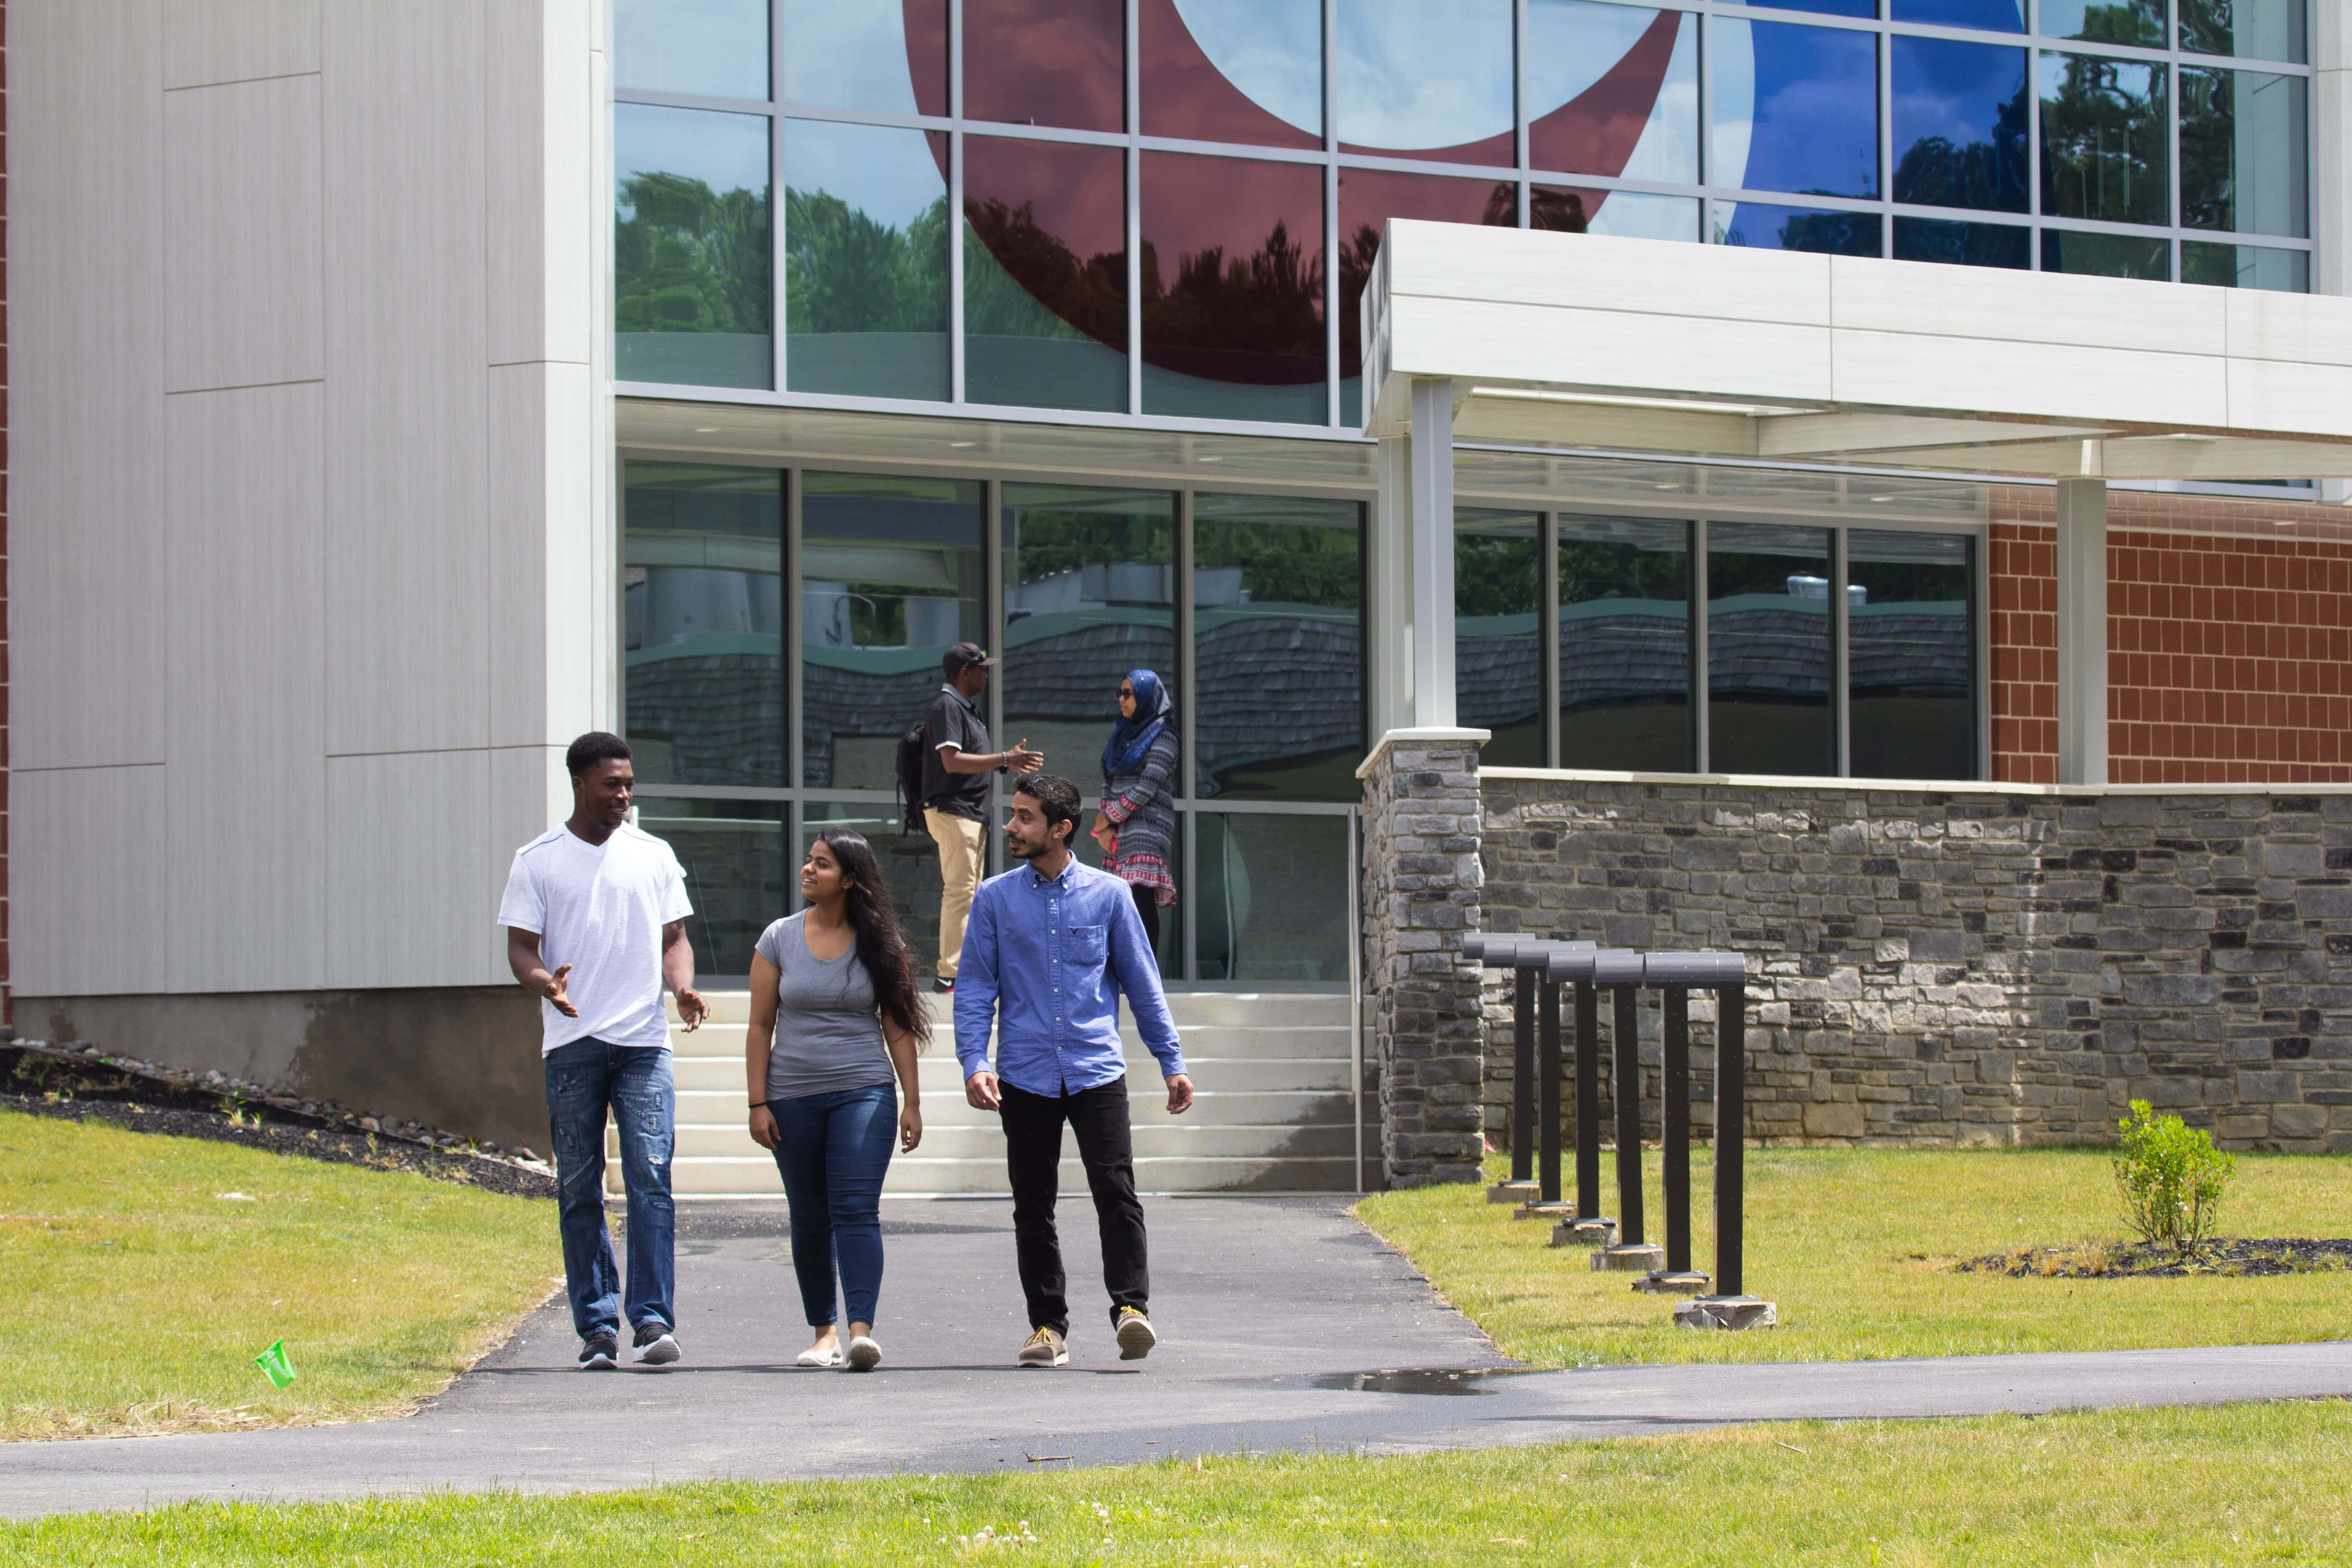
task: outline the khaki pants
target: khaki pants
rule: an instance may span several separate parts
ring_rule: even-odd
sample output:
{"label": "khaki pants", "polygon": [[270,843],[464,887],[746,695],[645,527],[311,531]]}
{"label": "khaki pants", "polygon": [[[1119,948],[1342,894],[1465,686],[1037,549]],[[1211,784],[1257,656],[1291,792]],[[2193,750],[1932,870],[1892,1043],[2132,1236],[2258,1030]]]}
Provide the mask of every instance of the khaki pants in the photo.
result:
{"label": "khaki pants", "polygon": [[984,867],[985,824],[926,807],[925,823],[937,846],[943,885],[940,918],[940,952],[937,972],[940,978],[952,980],[957,972],[969,911]]}

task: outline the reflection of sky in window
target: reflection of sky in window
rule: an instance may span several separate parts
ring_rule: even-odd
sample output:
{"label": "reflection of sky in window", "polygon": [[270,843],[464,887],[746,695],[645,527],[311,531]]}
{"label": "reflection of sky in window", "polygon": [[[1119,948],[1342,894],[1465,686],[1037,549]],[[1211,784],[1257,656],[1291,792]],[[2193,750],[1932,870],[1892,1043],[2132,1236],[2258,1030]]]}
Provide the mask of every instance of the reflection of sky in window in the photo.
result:
{"label": "reflection of sky in window", "polygon": [[1750,188],[1866,197],[1876,195],[1875,37],[1869,33],[1718,18],[1713,29],[1718,68],[1715,98],[1715,182]]}
{"label": "reflection of sky in window", "polygon": [[1892,20],[2014,33],[2024,31],[2023,0],[1893,0]]}
{"label": "reflection of sky in window", "polygon": [[1587,232],[1598,235],[1695,242],[1699,239],[1698,204],[1696,200],[1620,191],[1609,194],[1591,220]]}
{"label": "reflection of sky in window", "polygon": [[1759,203],[1715,203],[1715,243],[1742,247],[1876,258],[1882,253],[1878,216]]}
{"label": "reflection of sky in window", "polygon": [[2096,38],[2105,42],[2162,47],[2165,0],[2040,0],[2039,29],[2042,36],[2069,38]]}
{"label": "reflection of sky in window", "polygon": [[[768,122],[765,117],[625,103],[615,105],[614,162],[616,187],[642,174],[662,172],[701,180],[719,195],[739,188],[764,193],[768,183]],[[634,208],[624,202],[619,210],[624,220],[634,216]]]}
{"label": "reflection of sky in window", "polygon": [[[1529,0],[1528,118],[1534,121],[1582,95],[1620,62],[1658,15],[1654,10],[1592,0]],[[1696,16],[1685,16],[1680,25],[1668,70],[1644,131],[1621,177],[1685,184],[1696,181],[1697,80]]]}
{"label": "reflection of sky in window", "polygon": [[[2025,210],[2024,93],[2025,49],[1896,35],[1891,42],[1893,143],[1897,176],[1895,200]],[[1916,145],[1940,138],[1957,153],[1978,144],[1997,147],[2004,161],[1996,173],[1998,190],[1985,187],[1980,153],[1976,168],[1963,173],[1954,160],[1938,161],[1923,153],[1927,169],[1904,172],[1904,158]],[[2006,146],[1998,143],[2001,106],[2014,104],[2014,120]]]}
{"label": "reflection of sky in window", "polygon": [[1768,5],[1775,8],[1865,19],[1874,18],[1877,16],[1876,0],[1753,0],[1756,4]]}
{"label": "reflection of sky in window", "polygon": [[1237,89],[1276,118],[1314,136],[1321,135],[1321,8],[1319,0],[1174,0],[1175,9],[1205,55]]}
{"label": "reflection of sky in window", "polygon": [[919,112],[912,89],[901,0],[782,0],[783,96],[787,100],[908,114]]}
{"label": "reflection of sky in window", "polygon": [[1508,0],[1453,0],[1442,6],[1423,0],[1339,0],[1336,52],[1339,129],[1341,139],[1357,145],[1402,151],[1451,147],[1514,130],[1512,7]]}
{"label": "reflection of sky in window", "polygon": [[785,140],[786,184],[799,192],[826,191],[884,225],[901,229],[945,195],[945,184],[921,131],[798,120],[787,123]]}
{"label": "reflection of sky in window", "polygon": [[768,5],[765,0],[616,0],[614,16],[614,83],[624,89],[762,100],[768,97]]}

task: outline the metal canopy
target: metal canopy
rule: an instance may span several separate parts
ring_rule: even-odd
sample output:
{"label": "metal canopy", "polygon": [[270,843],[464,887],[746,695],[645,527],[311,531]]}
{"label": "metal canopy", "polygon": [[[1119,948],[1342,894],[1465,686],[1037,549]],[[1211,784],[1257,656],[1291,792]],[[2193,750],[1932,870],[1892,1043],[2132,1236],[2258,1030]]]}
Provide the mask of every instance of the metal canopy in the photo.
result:
{"label": "metal canopy", "polygon": [[1409,434],[1415,380],[1448,382],[1454,440],[2062,478],[2247,480],[2352,477],[2352,300],[1391,219],[1364,297],[1365,431],[1381,438]]}

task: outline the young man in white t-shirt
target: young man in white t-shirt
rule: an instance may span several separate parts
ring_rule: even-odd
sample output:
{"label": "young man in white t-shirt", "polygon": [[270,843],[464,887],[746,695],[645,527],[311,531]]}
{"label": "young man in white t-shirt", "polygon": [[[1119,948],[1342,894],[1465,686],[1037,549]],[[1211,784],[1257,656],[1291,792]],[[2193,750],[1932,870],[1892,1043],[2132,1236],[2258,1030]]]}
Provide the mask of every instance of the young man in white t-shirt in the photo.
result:
{"label": "young man in white t-shirt", "polygon": [[[675,1096],[662,990],[673,992],[686,1029],[698,1028],[708,1008],[694,986],[694,957],[682,922],[691,911],[681,868],[667,844],[627,823],[635,783],[629,747],[614,734],[590,731],[573,742],[566,753],[575,799],[570,818],[516,852],[498,918],[508,929],[509,966],[519,982],[542,998],[542,1052],[568,1293],[584,1370],[610,1370],[618,1362],[621,1313],[625,1307],[639,1363],[663,1365],[678,1360],[674,1298],[674,1213],[670,1184]],[[624,1297],[607,1227],[603,1190],[607,1106],[618,1128],[626,1203],[628,1272]]]}

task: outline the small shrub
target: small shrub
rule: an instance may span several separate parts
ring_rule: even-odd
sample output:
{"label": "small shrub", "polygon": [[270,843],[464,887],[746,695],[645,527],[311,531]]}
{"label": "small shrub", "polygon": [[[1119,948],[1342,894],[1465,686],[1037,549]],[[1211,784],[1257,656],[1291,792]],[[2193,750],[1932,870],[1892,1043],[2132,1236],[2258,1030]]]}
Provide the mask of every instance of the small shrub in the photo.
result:
{"label": "small shrub", "polygon": [[2234,1170],[2233,1157],[2216,1149],[2206,1131],[2189,1128],[2177,1114],[2154,1115],[2148,1101],[2133,1100],[2128,1116],[2119,1121],[2120,1143],[2113,1163],[2127,1224],[2144,1241],[2189,1253],[2214,1235],[2221,1198]]}

